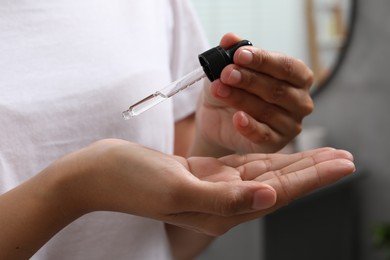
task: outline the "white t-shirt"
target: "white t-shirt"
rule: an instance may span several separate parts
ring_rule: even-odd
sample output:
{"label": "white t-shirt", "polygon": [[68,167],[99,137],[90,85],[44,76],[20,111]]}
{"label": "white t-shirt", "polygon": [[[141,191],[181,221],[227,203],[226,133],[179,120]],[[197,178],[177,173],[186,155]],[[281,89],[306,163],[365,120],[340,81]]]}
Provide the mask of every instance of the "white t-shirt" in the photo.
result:
{"label": "white t-shirt", "polygon": [[[137,101],[163,87],[180,76],[199,66],[197,55],[208,47],[191,6],[186,0],[148,0],[142,1],[120,0],[55,0],[36,0],[32,1],[6,0],[0,2],[0,193],[4,193],[40,171],[56,159],[102,138],[119,138],[139,143],[167,153],[172,153],[174,122],[194,111],[197,94],[201,87],[193,87],[183,92],[136,117],[126,121],[122,119],[121,112]],[[170,259],[170,254],[163,223],[125,214],[106,212],[96,212],[82,217],[67,227],[58,234],[32,258],[36,259]]]}

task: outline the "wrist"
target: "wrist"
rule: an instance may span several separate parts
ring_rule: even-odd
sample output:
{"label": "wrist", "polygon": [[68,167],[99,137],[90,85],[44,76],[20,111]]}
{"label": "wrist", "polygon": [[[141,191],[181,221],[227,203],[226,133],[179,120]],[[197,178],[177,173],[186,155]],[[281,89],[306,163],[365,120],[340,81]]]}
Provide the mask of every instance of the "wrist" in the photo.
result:
{"label": "wrist", "polygon": [[49,199],[48,204],[57,205],[62,213],[64,218],[66,218],[72,221],[83,215],[93,211],[92,209],[88,207],[89,203],[87,201],[85,192],[83,192],[88,185],[86,182],[88,173],[92,171],[92,167],[88,165],[90,163],[84,157],[82,150],[67,155],[56,161],[44,170],[41,174],[45,175],[43,179],[46,180],[47,186],[44,196]]}
{"label": "wrist", "polygon": [[234,153],[234,151],[230,149],[224,147],[213,143],[208,141],[199,133],[196,133],[194,141],[190,148],[190,156],[201,156],[220,157]]}
{"label": "wrist", "polygon": [[[81,150],[68,155],[57,162],[57,167],[61,169],[61,174],[57,178],[57,187],[56,191],[58,196],[72,216],[80,216],[95,211],[111,211],[134,214],[134,201],[130,199],[133,192],[131,178],[131,173],[136,165],[140,163],[139,158],[134,160],[135,154],[139,146],[126,141],[113,139],[107,139],[98,141]],[[144,163],[143,157],[141,162]]]}
{"label": "wrist", "polygon": [[110,191],[111,181],[115,175],[110,174],[115,165],[115,152],[112,148],[116,147],[119,141],[111,140],[101,140],[90,145],[82,149],[67,155],[50,166],[58,173],[53,176],[55,189],[54,190],[55,196],[69,213],[71,217],[77,217],[95,211],[116,210],[110,207],[112,200]]}
{"label": "wrist", "polygon": [[84,207],[79,200],[73,199],[78,197],[78,190],[74,189],[77,184],[73,185],[77,180],[79,170],[85,166],[77,166],[69,161],[69,156],[66,156],[53,163],[38,174],[6,193],[0,196],[0,222],[8,224],[3,226],[0,235],[0,240],[5,242],[0,244],[0,259],[28,259],[53,236],[66,226],[88,211],[82,210]]}

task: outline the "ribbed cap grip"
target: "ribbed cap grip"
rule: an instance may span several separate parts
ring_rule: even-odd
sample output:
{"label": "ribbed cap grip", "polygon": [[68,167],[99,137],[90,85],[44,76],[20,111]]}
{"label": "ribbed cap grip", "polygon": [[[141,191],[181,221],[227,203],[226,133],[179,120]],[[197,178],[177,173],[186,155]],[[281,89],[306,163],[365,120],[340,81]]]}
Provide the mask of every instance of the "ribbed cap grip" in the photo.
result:
{"label": "ribbed cap grip", "polygon": [[228,49],[226,50],[219,46],[217,46],[211,49],[206,51],[198,56],[201,65],[205,73],[211,82],[215,80],[219,78],[222,71],[224,67],[228,65],[233,63],[233,57],[236,50],[243,46],[253,45],[250,41],[246,40],[242,40]]}

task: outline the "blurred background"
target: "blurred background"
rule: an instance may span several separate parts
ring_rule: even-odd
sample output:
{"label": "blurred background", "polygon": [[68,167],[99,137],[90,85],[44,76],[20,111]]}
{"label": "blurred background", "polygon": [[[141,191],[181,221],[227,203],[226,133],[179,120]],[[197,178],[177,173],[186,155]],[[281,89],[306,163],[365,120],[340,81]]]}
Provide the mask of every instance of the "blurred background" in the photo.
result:
{"label": "blurred background", "polygon": [[212,46],[217,45],[222,35],[232,31],[251,41],[258,47],[287,54],[302,59],[315,72],[315,81],[312,91],[315,107],[315,112],[304,120],[304,130],[283,152],[294,152],[324,146],[329,146],[349,150],[354,154],[358,171],[353,176],[291,203],[286,207],[264,218],[250,222],[235,228],[217,240],[198,260],[219,259],[260,259],[269,260],[292,259],[373,260],[390,259],[390,178],[389,174],[390,122],[390,104],[389,67],[390,54],[388,47],[390,40],[390,1],[384,0],[371,1],[357,0],[212,0],[192,0]]}
{"label": "blurred background", "polygon": [[353,0],[272,0],[243,0],[239,1],[227,0],[192,0],[197,10],[202,23],[205,29],[211,45],[218,45],[221,36],[227,32],[234,32],[245,38],[249,38],[257,46],[270,50],[285,53],[303,60],[306,64],[310,64],[316,75],[317,80],[327,76],[337,60],[348,30]]}

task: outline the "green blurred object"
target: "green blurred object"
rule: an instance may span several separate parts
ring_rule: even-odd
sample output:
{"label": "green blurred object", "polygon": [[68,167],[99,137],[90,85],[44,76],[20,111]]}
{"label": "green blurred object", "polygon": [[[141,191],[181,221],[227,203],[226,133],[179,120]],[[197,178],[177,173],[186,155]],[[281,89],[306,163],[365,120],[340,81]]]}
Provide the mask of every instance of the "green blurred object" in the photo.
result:
{"label": "green blurred object", "polygon": [[387,259],[389,259],[390,260],[390,223],[381,223],[383,224],[379,224],[374,227],[373,237],[374,241],[374,245],[379,248],[385,250],[387,254]]}

